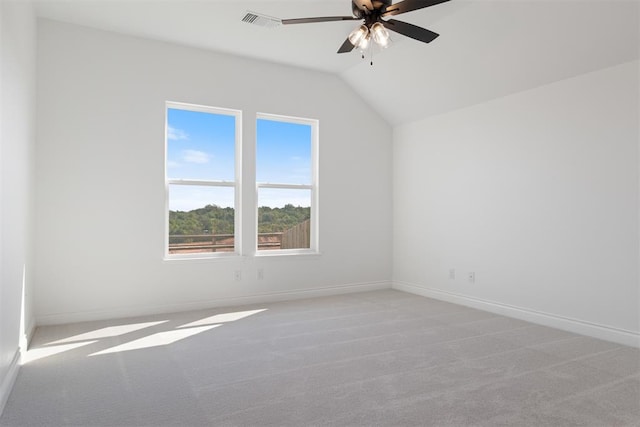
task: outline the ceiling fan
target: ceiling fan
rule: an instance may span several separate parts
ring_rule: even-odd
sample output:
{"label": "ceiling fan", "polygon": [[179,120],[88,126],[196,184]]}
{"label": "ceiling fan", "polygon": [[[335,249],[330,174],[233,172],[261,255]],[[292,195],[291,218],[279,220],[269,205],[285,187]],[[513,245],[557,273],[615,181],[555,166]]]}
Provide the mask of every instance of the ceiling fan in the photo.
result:
{"label": "ceiling fan", "polygon": [[352,31],[336,53],[347,53],[356,48],[366,51],[371,39],[379,46],[386,47],[389,43],[389,30],[428,44],[440,35],[439,34],[415,25],[393,19],[384,20],[384,18],[440,4],[451,0],[403,0],[391,5],[392,0],[352,0],[352,6],[353,16],[338,16],[285,19],[280,20],[282,25],[340,21],[363,20],[362,25]]}

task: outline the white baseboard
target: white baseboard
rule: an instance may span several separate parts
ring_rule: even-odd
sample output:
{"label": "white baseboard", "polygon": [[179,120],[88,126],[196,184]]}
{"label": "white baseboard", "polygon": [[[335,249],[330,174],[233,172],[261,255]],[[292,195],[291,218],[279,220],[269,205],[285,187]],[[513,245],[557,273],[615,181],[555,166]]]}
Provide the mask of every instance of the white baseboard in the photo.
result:
{"label": "white baseboard", "polygon": [[391,282],[387,281],[373,282],[348,284],[309,289],[302,289],[278,292],[255,294],[243,296],[221,298],[203,301],[149,306],[136,306],[106,310],[66,313],[52,314],[37,316],[36,325],[51,325],[124,318],[205,309],[218,307],[246,305],[328,296],[385,289],[391,289]]}
{"label": "white baseboard", "polygon": [[640,333],[555,315],[528,309],[476,298],[406,282],[396,281],[391,285],[393,289],[470,307],[546,326],[613,342],[624,345],[640,348]]}
{"label": "white baseboard", "polygon": [[15,353],[13,358],[4,376],[0,380],[0,416],[3,411],[17,377],[20,367],[20,350],[18,349]]}
{"label": "white baseboard", "polygon": [[25,354],[29,343],[35,331],[35,319],[32,318],[28,323],[24,336],[21,340],[19,348],[15,352],[12,360],[4,376],[0,378],[0,416],[1,416],[17,377],[20,368],[22,356]]}
{"label": "white baseboard", "polygon": [[36,320],[32,317],[26,322],[24,335],[25,336],[21,337],[20,347],[23,352],[27,350],[35,332],[36,326]]}

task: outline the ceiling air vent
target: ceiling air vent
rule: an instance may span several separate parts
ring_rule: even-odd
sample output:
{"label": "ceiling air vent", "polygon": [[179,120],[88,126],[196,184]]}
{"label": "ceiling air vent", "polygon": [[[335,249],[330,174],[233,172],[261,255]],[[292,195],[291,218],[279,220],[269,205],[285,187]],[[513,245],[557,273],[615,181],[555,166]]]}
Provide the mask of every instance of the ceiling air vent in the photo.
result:
{"label": "ceiling air vent", "polygon": [[277,27],[277,26],[281,25],[281,20],[277,18],[271,17],[266,15],[258,14],[254,12],[247,11],[246,15],[242,19],[243,22],[247,23],[261,26],[269,28]]}

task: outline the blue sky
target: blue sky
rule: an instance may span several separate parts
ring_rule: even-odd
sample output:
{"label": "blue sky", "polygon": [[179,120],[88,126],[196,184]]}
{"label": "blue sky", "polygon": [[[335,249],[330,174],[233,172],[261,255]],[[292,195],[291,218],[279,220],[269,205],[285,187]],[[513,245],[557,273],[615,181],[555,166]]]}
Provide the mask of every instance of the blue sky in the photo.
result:
{"label": "blue sky", "polygon": [[234,168],[234,151],[235,117],[231,116],[175,109],[168,109],[167,147],[167,172],[169,178],[213,180],[224,180],[233,181],[235,173]]}
{"label": "blue sky", "polygon": [[[234,166],[235,116],[190,111],[170,108],[168,112],[167,143],[167,178],[178,179],[219,180],[234,181]],[[258,182],[294,184],[311,184],[311,126],[263,119],[257,119],[256,173]],[[178,186],[173,185],[170,190],[170,209],[187,211],[211,204],[216,204],[223,207],[233,206],[233,190],[229,188]],[[303,206],[310,206],[310,195],[308,190],[262,189],[259,195],[259,206],[281,207],[286,203]]]}
{"label": "blue sky", "polygon": [[256,178],[257,182],[263,182],[293,184],[311,184],[311,126],[307,125],[261,119],[257,119],[257,128]]}

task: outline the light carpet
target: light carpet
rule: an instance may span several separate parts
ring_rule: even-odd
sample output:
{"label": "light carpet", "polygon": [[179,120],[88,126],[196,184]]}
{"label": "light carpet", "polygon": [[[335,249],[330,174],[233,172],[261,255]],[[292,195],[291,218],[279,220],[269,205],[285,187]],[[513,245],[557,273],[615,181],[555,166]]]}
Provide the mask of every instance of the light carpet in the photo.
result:
{"label": "light carpet", "polygon": [[23,365],[0,421],[0,426],[502,426],[640,426],[640,350],[423,297],[390,290],[257,305],[38,328],[28,353],[29,362]]}

